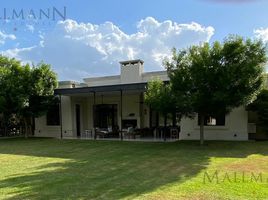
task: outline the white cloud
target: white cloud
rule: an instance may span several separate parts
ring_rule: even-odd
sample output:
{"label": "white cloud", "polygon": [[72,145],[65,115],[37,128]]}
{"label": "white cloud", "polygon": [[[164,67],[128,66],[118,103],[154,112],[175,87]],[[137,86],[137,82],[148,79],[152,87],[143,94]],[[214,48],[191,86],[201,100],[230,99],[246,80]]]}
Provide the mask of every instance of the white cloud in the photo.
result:
{"label": "white cloud", "polygon": [[16,39],[16,36],[12,34],[7,34],[4,32],[0,31],[0,45],[3,45],[7,39],[14,40]]}
{"label": "white cloud", "polygon": [[268,42],[268,28],[264,29],[265,28],[262,28],[254,30],[254,33],[257,38],[261,39],[265,42]]}
{"label": "white cloud", "polygon": [[[264,29],[266,28],[261,28],[254,30],[254,34],[256,38],[261,39],[267,44],[268,44],[268,28]],[[268,72],[268,64],[266,64],[266,72]]]}
{"label": "white cloud", "polygon": [[131,35],[124,32],[117,26],[110,22],[106,22],[99,25],[88,23],[79,23],[73,20],[60,21],[55,27],[53,31],[40,37],[40,42],[36,46],[29,48],[17,49],[13,49],[3,52],[7,55],[23,60],[30,60],[36,62],[43,61],[51,64],[58,74],[61,80],[71,79],[76,80],[89,76],[111,75],[119,73],[119,61],[131,59],[143,59],[145,62],[145,71],[162,70],[162,59],[170,55],[170,51],[172,47],[180,48],[184,48],[194,44],[199,44],[203,42],[209,41],[215,30],[211,27],[205,27],[193,22],[188,24],[180,24],[170,21],[166,21],[160,22],[150,16],[137,23],[137,31]]}

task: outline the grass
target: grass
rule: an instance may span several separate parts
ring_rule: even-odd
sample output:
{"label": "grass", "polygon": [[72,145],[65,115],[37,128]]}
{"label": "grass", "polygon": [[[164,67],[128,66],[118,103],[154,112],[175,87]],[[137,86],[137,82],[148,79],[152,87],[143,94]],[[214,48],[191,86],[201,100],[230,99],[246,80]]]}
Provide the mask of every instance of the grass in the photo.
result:
{"label": "grass", "polygon": [[[0,139],[0,199],[131,199],[184,199],[268,199],[268,142],[208,142],[208,146],[200,147],[197,142],[186,142],[164,143],[101,141],[62,140],[52,139],[31,139]],[[214,174],[218,173],[218,180]]]}

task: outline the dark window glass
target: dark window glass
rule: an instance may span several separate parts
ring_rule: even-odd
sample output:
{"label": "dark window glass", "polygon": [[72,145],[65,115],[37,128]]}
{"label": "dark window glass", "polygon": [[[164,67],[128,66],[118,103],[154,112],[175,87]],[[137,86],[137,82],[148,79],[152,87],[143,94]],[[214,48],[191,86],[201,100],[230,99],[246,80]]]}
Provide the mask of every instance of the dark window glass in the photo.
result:
{"label": "dark window glass", "polygon": [[100,104],[94,106],[94,126],[100,128],[118,127],[117,110],[117,105],[115,104]]}
{"label": "dark window glass", "polygon": [[[215,116],[206,116],[205,119],[204,125],[207,126],[224,126],[225,124],[225,115],[219,115]],[[200,125],[200,118],[198,114],[198,125]]]}
{"label": "dark window glass", "polygon": [[59,126],[60,124],[60,113],[59,104],[57,104],[50,106],[50,107],[48,111],[46,116],[47,118],[47,125],[50,126]]}

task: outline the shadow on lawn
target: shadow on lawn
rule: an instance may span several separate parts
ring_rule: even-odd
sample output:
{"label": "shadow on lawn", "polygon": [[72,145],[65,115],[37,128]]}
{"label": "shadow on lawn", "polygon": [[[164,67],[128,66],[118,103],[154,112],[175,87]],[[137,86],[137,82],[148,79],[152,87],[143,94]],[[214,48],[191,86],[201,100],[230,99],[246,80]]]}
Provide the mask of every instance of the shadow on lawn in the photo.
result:
{"label": "shadow on lawn", "polygon": [[[9,140],[0,140],[0,154],[25,155],[30,156],[56,158],[51,163],[47,163],[33,169],[32,172],[27,173],[27,169],[21,168],[21,173],[8,176],[3,180],[0,180],[0,188],[5,189],[9,189],[15,193],[4,193],[7,195],[11,195],[10,199],[61,199],[65,198],[72,199],[110,199],[133,198],[152,191],[162,186],[176,182],[181,183],[195,176],[208,165],[210,161],[210,157],[235,157],[242,158],[255,153],[267,155],[268,146],[267,143],[243,142],[238,143],[226,142],[210,142],[208,146],[200,147],[197,142],[155,143],[129,142],[90,141],[41,139],[11,139]],[[58,161],[57,162],[57,158],[62,158]],[[11,188],[19,188],[14,190]]]}

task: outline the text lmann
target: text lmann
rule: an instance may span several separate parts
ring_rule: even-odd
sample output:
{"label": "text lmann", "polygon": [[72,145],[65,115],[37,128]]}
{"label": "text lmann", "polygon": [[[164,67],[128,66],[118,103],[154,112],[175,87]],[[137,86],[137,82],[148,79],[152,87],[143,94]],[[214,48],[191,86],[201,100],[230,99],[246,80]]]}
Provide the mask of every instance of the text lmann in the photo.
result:
{"label": "text lmann", "polygon": [[10,9],[4,8],[1,10],[0,11],[0,20],[27,20],[31,19],[36,20],[50,20],[55,21],[56,19],[59,20],[65,20],[66,18],[66,8],[65,6],[61,9],[59,9],[55,7],[43,9]]}

